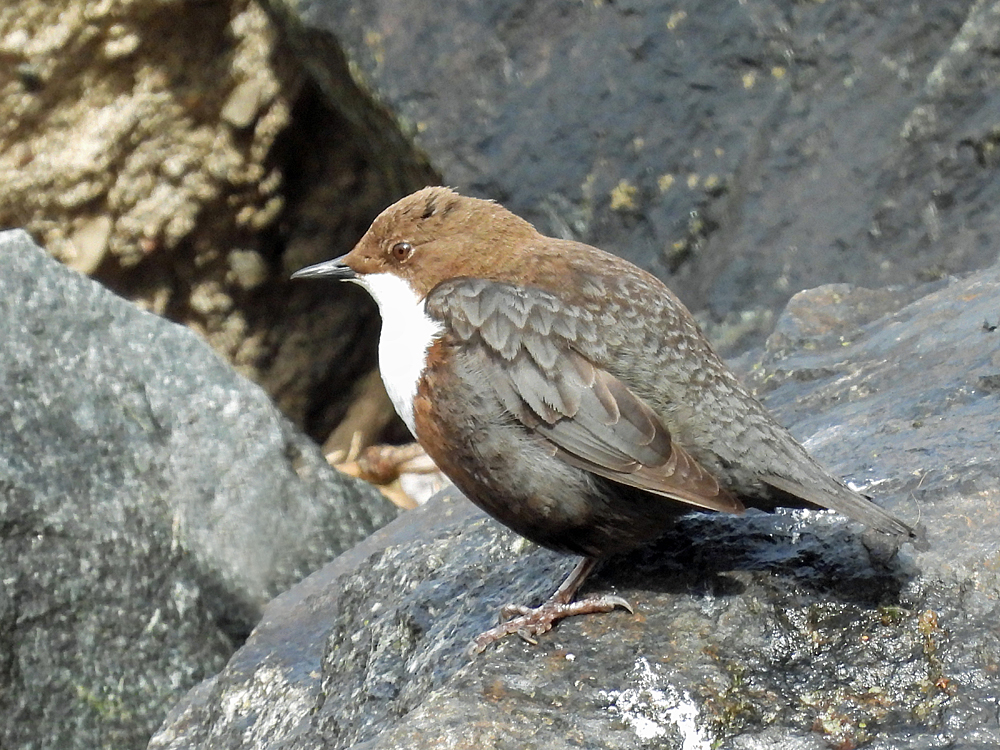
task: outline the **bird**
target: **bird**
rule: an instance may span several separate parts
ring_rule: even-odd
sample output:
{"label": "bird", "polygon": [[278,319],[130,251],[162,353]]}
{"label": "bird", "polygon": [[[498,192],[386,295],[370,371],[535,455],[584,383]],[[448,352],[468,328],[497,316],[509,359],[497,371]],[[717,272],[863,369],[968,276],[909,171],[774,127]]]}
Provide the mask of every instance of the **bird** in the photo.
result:
{"label": "bird", "polygon": [[425,451],[463,494],[495,519],[535,544],[582,558],[552,596],[538,607],[507,605],[498,624],[472,641],[473,653],[515,633],[533,643],[563,617],[632,607],[615,595],[575,596],[586,578],[604,559],[651,543],[690,510],[740,514],[747,508],[805,507],[831,509],[880,532],[905,539],[916,537],[911,527],[829,473],[771,415],[720,359],[686,307],[658,278],[617,256],[577,241],[549,237],[496,202],[465,196],[447,187],[431,186],[414,192],[385,209],[347,255],[298,270],[291,278],[330,278],[359,284],[375,299],[382,321],[378,352],[380,374],[396,411]]}

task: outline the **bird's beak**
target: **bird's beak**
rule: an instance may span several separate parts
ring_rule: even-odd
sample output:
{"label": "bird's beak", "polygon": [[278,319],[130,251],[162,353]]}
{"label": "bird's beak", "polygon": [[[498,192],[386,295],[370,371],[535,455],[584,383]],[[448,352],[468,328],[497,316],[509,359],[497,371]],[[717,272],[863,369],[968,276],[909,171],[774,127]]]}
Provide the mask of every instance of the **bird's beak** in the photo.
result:
{"label": "bird's beak", "polygon": [[291,279],[308,278],[318,278],[322,277],[333,278],[340,280],[353,280],[358,278],[358,274],[344,262],[344,255],[342,257],[306,267],[295,272],[291,275]]}

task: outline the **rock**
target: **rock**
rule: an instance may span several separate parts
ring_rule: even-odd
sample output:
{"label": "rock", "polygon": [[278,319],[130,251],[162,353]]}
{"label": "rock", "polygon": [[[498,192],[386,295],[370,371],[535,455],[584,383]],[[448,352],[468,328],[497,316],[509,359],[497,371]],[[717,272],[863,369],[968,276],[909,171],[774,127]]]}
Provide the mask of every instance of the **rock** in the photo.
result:
{"label": "rock", "polygon": [[0,748],[142,748],[173,702],[195,683],[219,670],[254,623],[268,600],[393,517],[396,511],[376,492],[331,470],[315,446],[280,415],[263,391],[235,373],[192,332],[144,312],[49,257],[21,231],[0,232],[0,521],[0,662],[3,666]]}
{"label": "rock", "polygon": [[828,512],[797,511],[729,517],[692,514],[652,547],[610,562],[586,588],[616,591],[634,604],[637,611],[567,619],[533,647],[513,637],[473,659],[464,652],[472,637],[492,624],[502,603],[536,601],[547,595],[575,561],[523,543],[450,490],[397,520],[272,602],[262,622],[223,672],[187,696],[153,739],[150,748],[363,748],[367,750],[424,747],[597,748],[851,748],[979,748],[1000,746],[996,701],[1000,680],[1000,465],[997,434],[998,392],[980,384],[1000,372],[1000,264],[972,276],[913,291],[822,288],[797,296],[749,377],[778,416],[834,471],[848,477],[905,520],[925,526],[927,549],[893,548],[885,540]]}
{"label": "rock", "polygon": [[996,257],[991,235],[1000,217],[1000,183],[996,179],[995,126],[1000,97],[993,58],[1000,44],[1000,17],[994,3],[945,2],[902,4],[675,2],[501,2],[442,5],[431,0],[372,0],[363,6],[344,0],[264,0],[306,68],[322,80],[331,105],[352,111],[359,105],[345,93],[359,87],[394,112],[396,122],[441,173],[443,184],[502,203],[544,231],[593,243],[673,280],[677,291],[691,309],[742,322],[734,351],[769,334],[772,317],[797,290],[828,282],[904,283],[982,267]]}
{"label": "rock", "polygon": [[[4,54],[14,61],[31,61],[42,84],[30,87],[5,77],[0,117],[7,125],[0,133],[0,177],[6,187],[0,203],[0,226],[26,226],[54,256],[89,273],[104,263],[126,269],[145,263],[146,285],[171,283],[156,266],[163,252],[181,256],[196,252],[200,267],[208,266],[238,231],[237,214],[246,222],[264,212],[280,178],[268,156],[288,122],[303,76],[275,59],[273,32],[260,8],[241,0],[195,5],[136,0],[118,8],[73,0],[16,0],[0,23]],[[231,134],[232,127],[245,128],[251,121],[259,125],[252,133]],[[174,273],[185,264],[174,257]]]}
{"label": "rock", "polygon": [[133,0],[109,2],[86,0],[5,0],[0,23],[0,97],[0,227],[23,227],[57,258],[145,308],[194,329],[243,374],[263,386],[290,419],[322,442],[343,417],[353,383],[375,366],[376,309],[362,290],[343,288],[333,295],[287,281],[292,270],[348,252],[379,211],[402,195],[434,179],[427,170],[403,168],[413,146],[395,134],[407,151],[380,149],[368,132],[352,127],[326,106],[256,0]]}

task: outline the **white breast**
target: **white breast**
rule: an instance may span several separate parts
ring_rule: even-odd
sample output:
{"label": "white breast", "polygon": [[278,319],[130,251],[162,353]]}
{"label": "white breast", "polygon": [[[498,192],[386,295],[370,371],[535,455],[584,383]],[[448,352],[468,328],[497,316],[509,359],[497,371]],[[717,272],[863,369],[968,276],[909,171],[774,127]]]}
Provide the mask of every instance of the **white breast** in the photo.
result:
{"label": "white breast", "polygon": [[396,411],[415,436],[413,403],[419,378],[425,366],[428,348],[442,330],[440,324],[429,317],[425,311],[424,305],[406,281],[392,274],[383,273],[360,276],[356,281],[368,291],[378,304],[382,320],[382,326],[379,344],[379,366],[382,379]]}

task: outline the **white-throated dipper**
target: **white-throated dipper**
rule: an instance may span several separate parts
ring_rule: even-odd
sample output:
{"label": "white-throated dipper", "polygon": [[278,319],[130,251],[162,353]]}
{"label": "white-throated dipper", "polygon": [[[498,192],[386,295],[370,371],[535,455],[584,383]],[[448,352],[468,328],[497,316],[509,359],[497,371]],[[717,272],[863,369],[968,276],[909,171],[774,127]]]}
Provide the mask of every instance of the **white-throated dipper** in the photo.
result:
{"label": "white-throated dipper", "polygon": [[629,606],[621,597],[601,596],[573,601],[577,589],[600,559],[645,544],[663,533],[682,513],[695,509],[739,513],[747,506],[770,510],[780,506],[829,508],[887,534],[914,536],[910,527],[826,472],[739,382],[717,356],[683,304],[657,278],[626,261],[583,243],[549,238],[495,202],[464,197],[447,188],[429,186],[387,208],[348,255],[297,271],[292,278],[328,277],[360,283],[377,301],[383,321],[379,347],[380,372],[396,410],[433,460],[467,497],[503,524],[542,546],[584,557],[551,598],[538,608],[507,607],[507,620],[474,641],[477,652],[504,635],[518,633],[530,640],[562,617]]}

